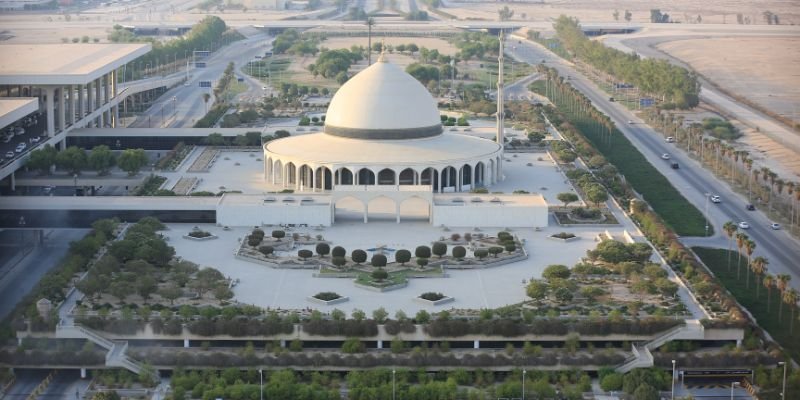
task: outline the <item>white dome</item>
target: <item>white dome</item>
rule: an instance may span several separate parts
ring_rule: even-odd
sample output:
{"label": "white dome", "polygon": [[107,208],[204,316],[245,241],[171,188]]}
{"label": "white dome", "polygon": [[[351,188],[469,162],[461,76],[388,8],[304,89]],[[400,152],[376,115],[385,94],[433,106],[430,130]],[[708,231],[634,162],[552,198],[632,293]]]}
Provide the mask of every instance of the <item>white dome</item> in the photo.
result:
{"label": "white dome", "polygon": [[435,136],[442,132],[441,121],[436,102],[425,87],[420,82],[397,66],[383,60],[379,61],[355,75],[342,86],[333,97],[326,113],[325,132],[337,136],[361,139],[406,139]]}

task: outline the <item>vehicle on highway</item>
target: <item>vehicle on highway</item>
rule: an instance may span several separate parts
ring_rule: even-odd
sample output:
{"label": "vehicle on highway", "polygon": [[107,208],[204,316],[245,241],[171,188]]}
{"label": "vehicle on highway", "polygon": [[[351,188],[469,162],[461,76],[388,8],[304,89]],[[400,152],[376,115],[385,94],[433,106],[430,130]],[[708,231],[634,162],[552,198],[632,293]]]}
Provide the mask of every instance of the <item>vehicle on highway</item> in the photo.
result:
{"label": "vehicle on highway", "polygon": [[745,222],[746,221],[742,221],[738,223],[738,227],[741,229],[749,229],[750,227],[749,223]]}
{"label": "vehicle on highway", "polygon": [[12,151],[8,151],[5,155],[6,158],[11,159],[15,156],[15,153]]}
{"label": "vehicle on highway", "polygon": [[669,160],[670,159],[670,155],[667,153],[663,153],[661,156],[661,158],[665,160]]}
{"label": "vehicle on highway", "polygon": [[713,195],[709,197],[712,203],[721,203],[721,197],[717,195]]}
{"label": "vehicle on highway", "polygon": [[14,131],[15,135],[20,136],[18,135],[23,135],[25,132],[24,128],[18,126],[14,128]]}
{"label": "vehicle on highway", "polygon": [[628,120],[627,122],[628,124],[632,124],[635,123],[631,120]]}
{"label": "vehicle on highway", "polygon": [[21,142],[16,146],[15,150],[17,153],[21,153],[27,148],[27,144],[23,143],[25,142]]}
{"label": "vehicle on highway", "polygon": [[615,100],[614,97],[609,97],[609,101],[612,102],[616,101]]}
{"label": "vehicle on highway", "polygon": [[266,86],[262,86],[262,90],[265,91],[269,90],[268,89],[268,87]]}
{"label": "vehicle on highway", "polygon": [[671,168],[674,169],[679,169],[679,164],[676,162],[672,162],[671,164]]}
{"label": "vehicle on highway", "polygon": [[41,139],[39,136],[35,136],[30,139],[31,144],[32,143],[38,143],[42,140]]}
{"label": "vehicle on highway", "polygon": [[755,211],[756,208],[755,207],[753,204],[747,204],[746,207],[747,210],[751,211]]}
{"label": "vehicle on highway", "polygon": [[190,82],[188,80],[184,82],[184,86],[190,86]]}
{"label": "vehicle on highway", "polygon": [[779,223],[771,223],[770,227],[774,230],[780,230],[781,226]]}
{"label": "vehicle on highway", "polygon": [[674,137],[670,136],[665,139],[665,140],[667,143],[671,143],[675,142],[675,141]]}

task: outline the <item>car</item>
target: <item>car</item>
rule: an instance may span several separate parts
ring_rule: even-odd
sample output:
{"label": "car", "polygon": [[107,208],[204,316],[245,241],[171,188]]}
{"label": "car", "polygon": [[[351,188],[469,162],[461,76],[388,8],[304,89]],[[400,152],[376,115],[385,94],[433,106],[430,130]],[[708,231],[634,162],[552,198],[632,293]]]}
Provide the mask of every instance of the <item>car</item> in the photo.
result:
{"label": "car", "polygon": [[747,204],[746,207],[747,210],[750,211],[755,211],[756,208],[755,207],[753,204]]}
{"label": "car", "polygon": [[770,227],[774,230],[779,230],[781,229],[781,225],[778,223],[771,223]]}
{"label": "car", "polygon": [[674,169],[679,169],[679,164],[676,162],[672,162],[671,164],[671,168]]}
{"label": "car", "polygon": [[738,227],[741,229],[749,229],[750,227],[749,223],[745,222],[746,221],[742,221],[738,223]]}
{"label": "car", "polygon": [[39,136],[35,136],[31,138],[30,137],[30,142],[33,143],[38,143],[42,140],[41,139]]}
{"label": "car", "polygon": [[9,152],[5,153],[5,157],[11,159],[15,156],[15,153],[12,151],[7,151]]}
{"label": "car", "polygon": [[17,153],[21,153],[27,148],[27,144],[26,144],[23,142],[22,142],[17,145],[15,150]]}
{"label": "car", "polygon": [[614,97],[609,97],[609,101],[612,102],[616,101],[615,100]]}
{"label": "car", "polygon": [[713,203],[721,203],[721,197],[717,195],[713,195],[711,196],[710,197],[710,201]]}
{"label": "car", "polygon": [[268,89],[268,87],[266,86],[262,86],[262,90],[265,91],[269,90]]}
{"label": "car", "polygon": [[667,153],[663,153],[661,156],[661,158],[665,160],[669,160],[670,159],[670,155]]}
{"label": "car", "polygon": [[632,124],[635,123],[631,120],[628,120],[627,122],[628,124]]}
{"label": "car", "polygon": [[190,82],[189,81],[185,81],[184,84],[184,86],[188,86],[186,87],[190,86]]}
{"label": "car", "polygon": [[15,135],[23,135],[25,132],[24,128],[20,127],[15,127],[14,130]]}
{"label": "car", "polygon": [[665,141],[668,143],[674,143],[675,141],[674,137],[670,136],[665,139]]}

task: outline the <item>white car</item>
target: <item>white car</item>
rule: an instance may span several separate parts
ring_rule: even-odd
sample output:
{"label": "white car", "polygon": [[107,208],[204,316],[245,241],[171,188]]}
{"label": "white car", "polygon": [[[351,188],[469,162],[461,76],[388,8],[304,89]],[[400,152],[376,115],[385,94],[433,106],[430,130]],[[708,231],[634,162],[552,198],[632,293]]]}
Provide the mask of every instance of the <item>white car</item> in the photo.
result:
{"label": "white car", "polygon": [[14,130],[15,135],[23,135],[25,132],[24,128],[20,127],[15,127]]}
{"label": "white car", "polygon": [[663,153],[661,156],[661,158],[665,160],[669,160],[670,159],[670,155],[667,153]]}
{"label": "white car", "polygon": [[633,124],[634,122],[632,120],[628,120],[627,124],[628,123],[629,124]]}
{"label": "white car", "polygon": [[738,227],[741,229],[749,229],[750,227],[750,226],[747,222],[743,221],[742,221],[738,223]]}
{"label": "white car", "polygon": [[23,142],[22,142],[17,145],[15,150],[17,153],[21,153],[27,148],[27,144],[26,144]]}
{"label": "white car", "polygon": [[35,136],[30,139],[31,143],[39,143],[41,140],[42,139],[38,136]]}
{"label": "white car", "polygon": [[781,225],[778,223],[771,223],[770,227],[774,230],[779,230],[781,229]]}
{"label": "white car", "polygon": [[15,153],[12,151],[8,151],[5,155],[6,158],[11,159],[15,156]]}
{"label": "white car", "polygon": [[665,140],[667,143],[671,143],[675,142],[675,141],[674,137],[670,136],[665,139]]}
{"label": "white car", "polygon": [[717,195],[713,195],[711,196],[710,197],[710,201],[713,203],[721,203],[721,197]]}

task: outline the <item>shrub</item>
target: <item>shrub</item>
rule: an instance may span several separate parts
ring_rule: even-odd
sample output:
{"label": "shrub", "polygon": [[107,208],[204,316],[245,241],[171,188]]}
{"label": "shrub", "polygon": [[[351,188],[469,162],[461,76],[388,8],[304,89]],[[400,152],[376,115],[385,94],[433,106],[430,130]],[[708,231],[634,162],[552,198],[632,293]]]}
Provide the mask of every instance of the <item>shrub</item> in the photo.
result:
{"label": "shrub", "polygon": [[329,301],[337,299],[342,297],[337,293],[333,292],[320,292],[316,294],[312,297],[325,301]]}
{"label": "shrub", "polygon": [[270,255],[274,253],[274,248],[271,246],[266,245],[264,246],[260,246],[258,249],[262,254],[266,256]]}
{"label": "shrub", "polygon": [[203,238],[212,236],[210,232],[200,230],[196,230],[189,233],[188,236],[196,238]]}
{"label": "shrub", "polygon": [[452,252],[453,257],[459,260],[462,260],[466,255],[466,248],[463,246],[457,246],[453,247]]}
{"label": "shrub", "polygon": [[309,258],[313,256],[313,254],[310,250],[304,249],[298,251],[298,257],[302,258],[303,260],[304,261]]}
{"label": "shrub", "polygon": [[333,258],[332,256],[332,263],[337,267],[341,267],[345,265],[346,265],[346,261],[345,257],[334,256]]}
{"label": "shrub", "polygon": [[426,258],[417,258],[416,261],[416,263],[421,269],[428,265],[428,259]]}
{"label": "shrub", "polygon": [[561,232],[556,234],[551,235],[551,237],[562,239],[568,239],[576,237],[574,234],[565,232]]}
{"label": "shrub", "polygon": [[379,282],[384,280],[388,278],[388,272],[381,268],[376,270],[372,272],[371,276],[374,280]]}
{"label": "shrub", "polygon": [[286,234],[285,231],[281,230],[273,230],[271,234],[272,237],[279,241],[283,238],[284,238]]}
{"label": "shrub", "polygon": [[550,265],[545,268],[542,274],[543,278],[549,281],[555,279],[568,279],[571,274],[569,268],[563,265]]}
{"label": "shrub", "polygon": [[503,252],[503,247],[493,246],[488,249],[488,253],[493,255],[496,258],[499,254]]}
{"label": "shrub", "polygon": [[331,251],[331,255],[334,257],[345,257],[346,255],[346,251],[343,247],[339,246],[335,246]]}
{"label": "shrub", "polygon": [[437,301],[442,299],[445,297],[442,293],[432,292],[428,292],[421,294],[419,297],[426,300],[433,301]]}
{"label": "shrub", "polygon": [[365,347],[363,343],[356,338],[349,338],[344,342],[342,346],[341,351],[346,354],[361,353],[365,351]]}
{"label": "shrub", "polygon": [[256,228],[251,232],[251,236],[256,236],[262,238],[262,240],[265,235],[265,233],[262,229]]}
{"label": "shrub", "polygon": [[599,208],[593,208],[575,207],[571,212],[572,215],[580,219],[596,219],[600,218],[602,214]]}
{"label": "shrub", "polygon": [[451,236],[451,240],[455,242],[457,242],[461,239],[461,235],[458,233],[453,233]]}
{"label": "shrub", "polygon": [[511,253],[515,251],[516,249],[516,245],[513,243],[506,243],[504,247],[505,251],[506,251],[509,253]]}
{"label": "shrub", "polygon": [[445,243],[441,242],[434,242],[432,248],[432,253],[438,257],[440,258],[446,254],[447,250],[447,246]]}
{"label": "shrub", "polygon": [[256,247],[257,246],[262,242],[262,238],[261,238],[257,236],[249,235],[248,238],[248,245],[252,247]]}
{"label": "shrub", "polygon": [[318,243],[316,246],[315,250],[317,254],[321,257],[323,257],[330,253],[330,246],[326,243]]}
{"label": "shrub", "polygon": [[395,260],[403,265],[407,262],[409,262],[411,258],[411,254],[409,250],[401,249],[402,250],[398,250],[395,254]]}
{"label": "shrub", "polygon": [[415,250],[415,257],[420,258],[430,258],[432,254],[431,249],[430,247],[426,246],[418,246]]}
{"label": "shrub", "polygon": [[360,249],[355,249],[351,254],[351,258],[356,264],[360,264],[366,261],[367,257],[367,256],[366,252]]}
{"label": "shrub", "polygon": [[474,252],[474,256],[481,260],[486,257],[489,253],[487,249],[481,248],[480,249],[476,249]]}
{"label": "shrub", "polygon": [[385,267],[387,264],[387,258],[385,255],[381,254],[376,254],[374,255],[373,255],[370,262],[373,267]]}
{"label": "shrub", "polygon": [[498,240],[502,242],[502,241],[513,240],[513,239],[512,235],[508,232],[504,231],[500,231],[497,235]]}

